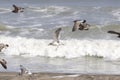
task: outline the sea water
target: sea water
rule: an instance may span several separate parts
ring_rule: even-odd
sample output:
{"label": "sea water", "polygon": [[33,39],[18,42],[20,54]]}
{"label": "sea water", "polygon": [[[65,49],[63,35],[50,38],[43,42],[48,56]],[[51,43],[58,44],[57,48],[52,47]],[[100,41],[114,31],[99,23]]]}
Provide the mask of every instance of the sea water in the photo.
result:
{"label": "sea water", "polygon": [[[107,31],[112,30],[119,32],[120,32],[120,1],[118,0],[0,0],[0,42],[2,43],[9,44],[9,47],[7,49],[3,49],[0,55],[1,57],[0,58],[5,58],[7,61],[8,68],[9,69],[5,70],[0,65],[0,70],[3,71],[7,72],[12,71],[18,72],[20,71],[19,66],[21,64],[28,68],[33,72],[49,72],[72,73],[92,73],[101,74],[99,73],[108,74],[119,74],[120,72],[119,70],[120,66],[120,39],[115,34],[111,34],[107,33]],[[72,32],[73,22],[75,20],[83,20],[83,19],[87,20],[87,22],[91,25],[89,30],[83,31],[78,30],[74,32]],[[62,30],[60,36],[60,42],[64,45],[56,46],[48,46],[49,43],[53,41],[53,34],[55,30],[61,26]],[[18,5],[16,6],[25,7],[24,12],[20,13],[12,13],[13,8],[12,5],[14,4]]]}

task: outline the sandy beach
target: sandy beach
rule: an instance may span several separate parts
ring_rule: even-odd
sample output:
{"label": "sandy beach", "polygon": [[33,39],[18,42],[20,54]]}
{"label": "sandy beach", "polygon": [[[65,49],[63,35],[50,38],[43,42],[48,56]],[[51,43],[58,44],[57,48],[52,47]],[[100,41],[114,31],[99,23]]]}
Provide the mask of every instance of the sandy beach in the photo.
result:
{"label": "sandy beach", "polygon": [[34,73],[31,75],[26,75],[26,74],[22,76],[18,75],[20,74],[16,72],[0,72],[0,80],[120,80],[120,75],[110,75],[96,74],[75,74],[61,73]]}

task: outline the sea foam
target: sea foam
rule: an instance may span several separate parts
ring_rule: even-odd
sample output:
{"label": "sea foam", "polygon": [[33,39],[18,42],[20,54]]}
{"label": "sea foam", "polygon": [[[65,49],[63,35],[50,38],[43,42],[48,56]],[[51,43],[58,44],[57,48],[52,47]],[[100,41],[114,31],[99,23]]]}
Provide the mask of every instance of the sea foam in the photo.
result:
{"label": "sea foam", "polygon": [[104,58],[115,59],[113,60],[120,58],[120,52],[119,54],[120,50],[120,41],[114,40],[93,40],[95,39],[89,40],[81,40],[73,39],[65,40],[61,40],[61,42],[65,45],[53,46],[48,46],[49,43],[53,41],[52,40],[40,39],[29,38],[21,37],[12,37],[0,36],[0,40],[1,40],[0,42],[3,43],[9,44],[9,46],[8,48],[3,50],[4,54],[7,55],[15,55],[27,57],[43,56],[48,57],[56,57],[73,58],[77,58],[83,56],[88,56],[86,55],[92,56],[96,56],[100,57],[99,56]]}
{"label": "sea foam", "polygon": [[120,20],[120,9],[119,9],[112,11],[113,16],[115,16],[118,20],[119,22]]}
{"label": "sea foam", "polygon": [[53,6],[41,7],[31,7],[33,6],[29,7],[29,9],[30,9],[37,12],[46,12],[44,13],[49,12],[53,12],[57,13],[62,12],[69,10],[69,8],[68,7],[58,6]]}

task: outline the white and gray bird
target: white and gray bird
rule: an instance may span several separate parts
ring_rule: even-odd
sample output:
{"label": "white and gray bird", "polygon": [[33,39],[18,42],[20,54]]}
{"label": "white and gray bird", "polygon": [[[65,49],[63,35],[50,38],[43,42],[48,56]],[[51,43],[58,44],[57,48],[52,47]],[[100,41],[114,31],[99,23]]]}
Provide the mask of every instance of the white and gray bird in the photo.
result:
{"label": "white and gray bird", "polygon": [[7,64],[6,66],[7,62],[5,59],[0,59],[0,63],[4,69],[7,69]]}
{"label": "white and gray bird", "polygon": [[31,75],[32,73],[32,72],[22,65],[20,65],[20,75],[22,75],[26,74]]}
{"label": "white and gray bird", "polygon": [[55,42],[58,44],[61,42],[59,40],[60,36],[60,32],[62,29],[63,28],[58,28],[54,33],[53,40],[54,38],[53,42],[49,43],[49,45],[56,45]]}

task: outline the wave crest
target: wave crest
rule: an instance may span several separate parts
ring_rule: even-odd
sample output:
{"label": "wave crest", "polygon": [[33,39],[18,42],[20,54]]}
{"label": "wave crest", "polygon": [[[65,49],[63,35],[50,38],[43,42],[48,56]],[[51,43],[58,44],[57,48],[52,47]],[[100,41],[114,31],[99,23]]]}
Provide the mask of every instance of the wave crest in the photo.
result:
{"label": "wave crest", "polygon": [[4,50],[5,55],[14,55],[30,57],[38,56],[53,57],[58,57],[73,58],[77,58],[83,56],[89,55],[90,56],[99,56],[105,58],[113,59],[117,59],[120,58],[120,53],[119,55],[120,49],[120,41],[112,40],[78,40],[74,39],[64,40],[60,41],[65,44],[58,47],[56,46],[48,46],[48,44],[53,40],[38,39],[34,39],[30,38],[30,39],[22,37],[18,37],[12,38],[14,37],[9,37],[1,36],[1,41],[2,43],[6,43],[10,45],[10,47]]}

